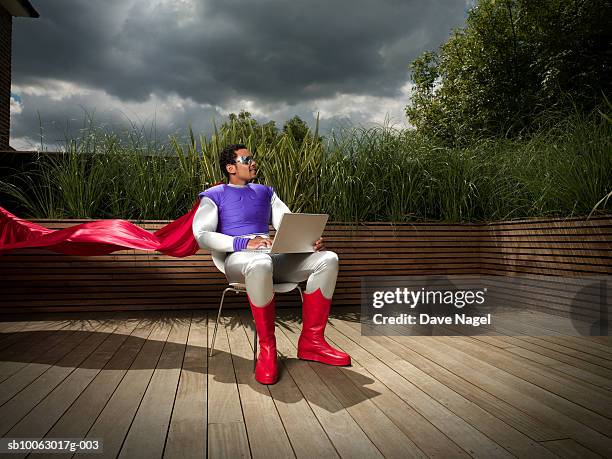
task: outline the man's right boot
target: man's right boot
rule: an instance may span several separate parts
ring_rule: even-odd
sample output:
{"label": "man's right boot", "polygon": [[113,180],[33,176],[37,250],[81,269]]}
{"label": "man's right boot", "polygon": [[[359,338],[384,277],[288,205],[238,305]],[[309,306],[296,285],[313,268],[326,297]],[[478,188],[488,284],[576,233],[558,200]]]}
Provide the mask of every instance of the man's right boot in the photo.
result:
{"label": "man's right boot", "polygon": [[247,294],[251,308],[259,340],[259,353],[255,370],[255,379],[262,384],[273,384],[277,381],[278,377],[277,356],[275,334],[275,296],[273,296],[270,302],[266,305],[262,307],[254,306]]}

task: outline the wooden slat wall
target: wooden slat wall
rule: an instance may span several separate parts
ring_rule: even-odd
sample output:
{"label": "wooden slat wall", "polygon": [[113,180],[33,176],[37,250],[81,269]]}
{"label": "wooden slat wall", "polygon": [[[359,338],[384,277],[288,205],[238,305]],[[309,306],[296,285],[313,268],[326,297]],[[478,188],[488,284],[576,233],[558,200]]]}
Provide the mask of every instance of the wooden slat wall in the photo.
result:
{"label": "wooden slat wall", "polygon": [[[541,311],[588,321],[599,320],[605,312],[599,307],[612,301],[612,290],[609,276],[612,272],[612,220],[609,216],[590,219],[535,219],[524,221],[491,223],[487,225],[488,234],[480,248],[481,275],[506,276],[499,282],[502,287],[507,287],[511,276],[520,276],[522,287],[518,293],[515,285],[505,290],[516,308]],[[585,278],[593,279],[600,278],[605,281],[586,285]]]}
{"label": "wooden slat wall", "polygon": [[[484,224],[411,224],[367,223],[356,227],[339,223],[328,224],[325,234],[327,248],[338,253],[340,260],[340,272],[334,297],[334,305],[359,305],[361,276],[447,274],[579,276],[612,273],[612,215],[589,219],[540,219]],[[214,266],[208,252],[202,250],[192,257],[180,259],[149,252],[131,250],[98,257],[66,256],[36,249],[24,249],[0,256],[0,312],[208,308],[216,308],[222,291],[227,285],[225,278]],[[297,306],[299,298],[296,292],[278,296],[278,307]],[[248,307],[246,296],[227,294],[226,302],[227,307]],[[38,220],[38,224],[57,229],[84,222],[75,220],[64,221]],[[140,225],[151,231],[163,226],[166,222],[148,222]]]}

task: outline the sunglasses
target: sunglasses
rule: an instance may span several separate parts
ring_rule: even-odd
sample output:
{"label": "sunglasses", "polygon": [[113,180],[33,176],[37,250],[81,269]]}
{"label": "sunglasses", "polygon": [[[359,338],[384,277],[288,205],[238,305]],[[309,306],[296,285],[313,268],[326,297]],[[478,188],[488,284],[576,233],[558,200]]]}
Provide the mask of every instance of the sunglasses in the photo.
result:
{"label": "sunglasses", "polygon": [[255,160],[253,156],[239,156],[234,160],[238,163],[240,163],[244,165],[249,165],[254,162],[255,162]]}

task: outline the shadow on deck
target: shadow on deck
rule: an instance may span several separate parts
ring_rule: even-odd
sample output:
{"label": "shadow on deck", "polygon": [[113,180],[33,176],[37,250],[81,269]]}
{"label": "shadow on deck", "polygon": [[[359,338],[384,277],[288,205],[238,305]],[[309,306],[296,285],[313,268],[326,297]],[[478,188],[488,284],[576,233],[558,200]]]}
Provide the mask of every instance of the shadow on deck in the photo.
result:
{"label": "shadow on deck", "polygon": [[208,358],[208,346],[214,325],[214,313],[199,311],[170,311],[103,313],[63,313],[5,317],[0,325],[0,436],[11,438],[97,438],[103,440],[103,457],[323,457],[588,457],[609,456],[612,449],[612,394],[612,340],[608,337],[539,336],[535,334],[515,336],[361,336],[359,314],[351,309],[336,308],[325,333],[329,342],[352,355],[353,367],[338,368],[296,359],[296,347],[300,329],[299,310],[279,310],[276,333],[281,373],[279,383],[264,387],[253,380],[253,330],[249,311],[228,311],[218,334],[213,356]]}

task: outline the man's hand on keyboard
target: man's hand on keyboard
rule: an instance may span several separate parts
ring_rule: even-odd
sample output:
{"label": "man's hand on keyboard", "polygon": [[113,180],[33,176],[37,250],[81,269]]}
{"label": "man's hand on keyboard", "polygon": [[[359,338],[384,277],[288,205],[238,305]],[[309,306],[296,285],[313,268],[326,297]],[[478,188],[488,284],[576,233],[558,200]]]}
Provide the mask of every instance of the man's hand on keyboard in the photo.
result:
{"label": "man's hand on keyboard", "polygon": [[254,249],[271,247],[272,245],[272,240],[268,238],[263,238],[259,236],[253,237],[255,238],[250,239],[247,245],[247,249]]}
{"label": "man's hand on keyboard", "polygon": [[315,251],[319,251],[326,250],[323,239],[323,237],[322,237],[313,242],[313,248]]}

